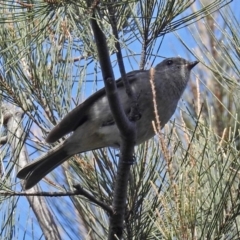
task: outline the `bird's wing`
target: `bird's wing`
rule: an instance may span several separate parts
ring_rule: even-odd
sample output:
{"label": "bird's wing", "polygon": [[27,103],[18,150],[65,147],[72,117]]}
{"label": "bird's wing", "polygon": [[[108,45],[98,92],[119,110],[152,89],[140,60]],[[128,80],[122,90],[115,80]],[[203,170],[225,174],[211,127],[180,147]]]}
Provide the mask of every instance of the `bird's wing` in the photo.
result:
{"label": "bird's wing", "polygon": [[[99,99],[105,95],[105,88],[102,88],[93,94],[82,103],[75,108],[70,112],[53,128],[49,134],[46,139],[46,142],[51,143],[55,142],[56,141],[65,135],[73,131],[81,125],[86,121],[88,120],[88,114],[89,110],[93,105]],[[136,73],[141,72],[141,70],[138,70],[127,73],[126,76],[127,78],[130,83],[136,80]],[[118,87],[119,88],[123,86],[123,82],[121,78],[116,81],[117,88]]]}

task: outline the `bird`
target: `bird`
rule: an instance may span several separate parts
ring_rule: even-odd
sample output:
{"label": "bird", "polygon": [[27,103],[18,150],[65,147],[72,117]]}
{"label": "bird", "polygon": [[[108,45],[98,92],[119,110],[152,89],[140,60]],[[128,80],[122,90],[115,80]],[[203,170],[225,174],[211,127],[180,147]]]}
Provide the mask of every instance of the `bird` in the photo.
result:
{"label": "bird", "polygon": [[[51,130],[46,139],[46,143],[54,143],[66,135],[72,133],[68,138],[35,160],[29,163],[25,166],[17,173],[17,177],[24,180],[23,186],[25,190],[30,189],[49,173],[54,169],[72,156],[76,154],[106,147],[119,148],[121,143],[121,136],[117,126],[114,121],[104,87],[93,94],[70,112]],[[198,61],[191,62],[185,59],[178,57],[167,58],[155,66],[154,71],[154,82],[156,94],[156,102],[161,128],[167,123],[174,113],[178,103],[186,87],[190,77],[190,73],[194,66],[198,65]],[[155,119],[152,87],[150,81],[151,76],[150,70],[137,70],[127,73],[126,76],[133,92],[137,96],[138,102],[138,106],[141,117],[136,122],[136,146],[152,138],[155,134],[152,123]],[[127,95],[121,78],[116,81],[120,101],[126,114],[130,114],[131,102]]]}

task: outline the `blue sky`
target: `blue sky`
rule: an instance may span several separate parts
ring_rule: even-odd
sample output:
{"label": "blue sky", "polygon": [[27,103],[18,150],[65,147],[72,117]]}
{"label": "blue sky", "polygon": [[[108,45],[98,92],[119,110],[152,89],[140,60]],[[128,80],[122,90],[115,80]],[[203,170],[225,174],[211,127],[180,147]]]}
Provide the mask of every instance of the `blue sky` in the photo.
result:
{"label": "blue sky", "polygon": [[[20,221],[19,232],[16,231],[16,238],[18,235],[18,239],[41,239],[42,232],[38,226],[37,221],[34,215],[31,211],[31,209],[29,213],[29,207],[28,203],[24,197],[21,197],[18,204],[18,208],[16,210],[16,214],[20,216]],[[157,54],[165,57],[180,56],[185,58],[189,60],[195,60],[194,56],[191,56],[177,39],[173,33],[170,33],[165,36],[163,43],[160,50]],[[84,95],[80,98],[84,99],[97,89],[103,87],[102,77],[100,71],[97,77],[98,81],[97,86],[90,83],[86,83]],[[189,33],[186,29],[182,29],[177,32],[187,43],[191,48],[196,46]],[[134,69],[138,69],[138,63],[132,60],[132,64],[133,68],[129,65],[127,60],[125,60],[126,73]],[[140,44],[136,43],[131,43],[131,49],[137,54],[141,53],[141,48]],[[78,228],[76,228],[76,232],[74,232],[75,225],[73,225],[72,231],[69,231],[69,236],[65,236],[64,239],[76,239],[75,237],[77,233]],[[57,214],[58,220],[64,224],[65,218],[61,214]],[[116,79],[120,77],[118,67],[114,68],[115,77]],[[68,209],[68,204],[71,204],[69,200],[65,199],[66,205],[62,207]],[[158,62],[163,61],[159,56],[153,65],[155,66]],[[57,200],[56,198],[54,199],[50,199],[47,201],[53,202]],[[31,229],[32,224],[35,231],[32,234]],[[74,215],[73,205],[70,214]],[[25,228],[27,229],[28,234],[24,236]],[[28,219],[28,214],[30,214],[32,218]],[[35,156],[35,153],[31,158],[32,160]],[[87,71],[92,72],[92,68]],[[90,75],[88,79],[93,79]],[[73,97],[77,94],[73,92]],[[30,222],[32,219],[33,223]]]}
{"label": "blue sky", "polygon": [[[41,239],[42,232],[37,223],[37,221],[32,211],[28,212],[29,210],[29,206],[27,201],[23,196],[19,200],[18,206],[19,206],[16,210],[16,215],[17,213],[21,216],[19,234],[18,232],[19,239],[28,239],[26,240],[35,239]],[[172,57],[177,55],[185,58],[190,59],[184,48],[181,44],[176,38],[173,33],[170,33],[165,36],[163,43],[158,54],[165,57]],[[103,87],[103,83],[100,71],[97,77],[98,81],[96,87],[91,83],[86,83],[85,90],[85,96],[82,96],[82,99],[86,98],[94,91]],[[60,200],[61,204],[66,204],[64,208],[69,210],[72,211],[72,218],[75,214],[74,213],[73,206],[70,210],[69,205],[71,206],[71,202],[66,197],[64,200],[55,198],[56,199],[48,199],[49,203]],[[127,72],[138,69],[138,63],[132,60],[132,66],[129,65],[127,60],[125,58],[125,67]],[[76,239],[77,234],[78,234],[76,226],[72,225],[73,227],[68,236],[64,234],[64,239]],[[63,225],[67,217],[61,214],[64,214],[64,211],[60,214],[54,211],[55,215]],[[131,49],[137,54],[139,54],[141,50],[140,44],[132,43]],[[118,70],[118,66],[114,66],[114,70],[115,78],[117,79],[121,76]],[[178,32],[183,38],[187,36],[185,28],[178,31]],[[34,233],[28,228],[33,224],[28,221],[31,219],[33,220]],[[162,58],[158,57],[153,65],[153,66],[162,61]],[[42,180],[41,185],[44,189],[47,189],[46,186]],[[33,159],[39,154],[33,154],[30,159]],[[25,231],[26,225],[28,230],[26,235],[23,235]],[[62,170],[58,169],[54,171],[57,172],[56,173]],[[93,80],[90,75],[88,80]],[[92,72],[91,67],[87,71]],[[190,60],[194,60],[193,55]],[[30,214],[30,219],[28,218],[28,214]],[[111,57],[115,59],[115,56]],[[75,94],[73,91],[73,97]]]}

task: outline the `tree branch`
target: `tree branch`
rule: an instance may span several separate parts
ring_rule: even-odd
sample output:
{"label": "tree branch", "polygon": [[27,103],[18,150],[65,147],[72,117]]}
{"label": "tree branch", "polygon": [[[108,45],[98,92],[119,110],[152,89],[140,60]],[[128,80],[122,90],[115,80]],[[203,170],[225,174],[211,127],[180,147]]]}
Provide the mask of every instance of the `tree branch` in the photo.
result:
{"label": "tree branch", "polygon": [[73,186],[76,190],[75,193],[79,195],[85,196],[87,198],[92,202],[96,204],[101,207],[111,215],[113,214],[113,212],[112,208],[107,205],[104,203],[98,200],[92,195],[85,190],[78,184]]}
{"label": "tree branch", "polygon": [[[119,97],[114,79],[114,77],[105,36],[98,25],[98,24],[93,13],[93,18],[91,19],[91,23],[97,47],[99,60],[100,64],[105,85],[105,88],[111,110],[115,121],[117,125],[121,135],[121,142],[120,155],[117,172],[117,176],[114,189],[113,200],[113,215],[110,216],[110,222],[108,239],[119,239],[122,237],[124,216],[125,216],[125,211],[127,195],[127,185],[129,177],[130,169],[133,159],[134,146],[136,141],[136,132],[135,123],[128,120],[121,103]],[[120,61],[121,56],[119,56]],[[123,70],[124,75],[125,70]]]}
{"label": "tree branch", "polygon": [[0,138],[0,144],[2,145],[6,144],[8,139],[7,140],[7,136],[4,136]]}
{"label": "tree branch", "polygon": [[112,214],[113,214],[111,207],[110,207],[104,203],[98,200],[92,195],[85,190],[78,184],[73,186],[76,190],[75,191],[57,192],[31,192],[27,191],[23,192],[9,191],[0,191],[0,196],[11,196],[9,197],[16,196],[24,196],[28,197],[32,196],[45,197],[60,197],[73,196],[77,196],[81,195],[85,197],[94,203],[101,207],[111,215]]}
{"label": "tree branch", "polygon": [[120,44],[119,40],[118,31],[117,27],[116,18],[114,14],[114,9],[113,7],[109,7],[110,19],[111,26],[112,28],[113,34],[116,40],[115,42],[115,46],[117,50],[116,53],[118,64],[121,75],[122,80],[128,96],[131,101],[131,110],[129,115],[129,119],[132,121],[135,121],[139,119],[141,115],[138,110],[138,103],[137,98],[134,94],[131,88],[128,80],[126,77],[126,73],[123,61],[123,58]]}

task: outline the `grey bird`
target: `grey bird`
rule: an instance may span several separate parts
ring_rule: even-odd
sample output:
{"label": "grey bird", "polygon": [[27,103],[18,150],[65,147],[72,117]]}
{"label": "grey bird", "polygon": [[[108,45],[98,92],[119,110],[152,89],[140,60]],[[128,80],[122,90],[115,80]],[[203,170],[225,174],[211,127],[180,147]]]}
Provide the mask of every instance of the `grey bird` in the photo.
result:
{"label": "grey bird", "polygon": [[[67,134],[73,132],[71,136],[62,143],[57,146],[27,165],[17,173],[17,177],[25,180],[24,185],[25,189],[31,188],[50,172],[69,158],[75,154],[105,147],[112,147],[119,148],[121,141],[121,136],[112,116],[107,97],[103,88],[92,95],[82,103],[66,115],[60,123],[54,127],[47,137],[46,142],[52,143],[58,140]],[[189,80],[191,70],[199,61],[190,62],[182,58],[176,57],[165,59],[154,68],[154,83],[156,91],[156,99],[161,128],[167,123],[175,111],[179,100]],[[155,119],[152,89],[150,83],[150,70],[137,70],[125,74],[128,80],[134,93],[138,96],[139,111],[141,115],[140,119],[136,121],[136,128],[137,134],[136,145],[137,145],[151,138],[155,135],[152,124]],[[121,78],[116,82],[120,100],[127,115],[130,111],[130,101],[125,91]]]}

